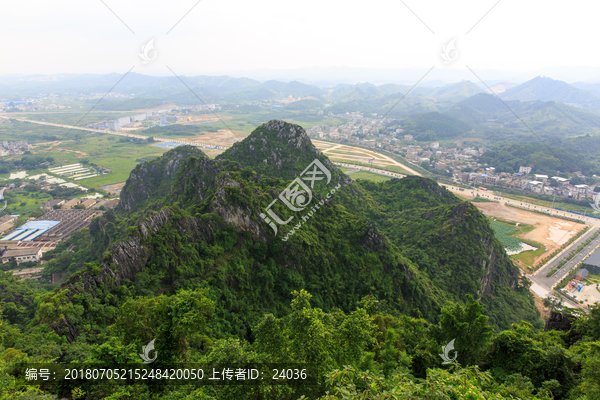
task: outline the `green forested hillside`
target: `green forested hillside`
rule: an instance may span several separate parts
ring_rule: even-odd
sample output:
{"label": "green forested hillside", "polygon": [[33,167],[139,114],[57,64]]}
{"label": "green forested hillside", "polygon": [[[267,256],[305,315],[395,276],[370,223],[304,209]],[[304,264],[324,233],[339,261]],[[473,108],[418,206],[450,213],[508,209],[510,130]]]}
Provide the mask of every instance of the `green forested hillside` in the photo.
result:
{"label": "green forested hillside", "polygon": [[503,141],[514,140],[511,136],[521,132],[531,137],[531,129],[543,138],[550,137],[560,137],[599,133],[600,115],[563,103],[552,101],[538,101],[500,100],[496,96],[485,93],[481,93],[451,105],[443,113],[468,123],[478,132],[500,130],[502,134],[490,139]]}
{"label": "green forested hillside", "polygon": [[[593,399],[599,392],[597,366],[600,362],[600,307],[576,320],[571,337],[562,331],[541,332],[542,323],[532,297],[483,215],[469,203],[462,201],[430,179],[412,177],[380,183],[352,182],[312,145],[302,127],[272,120],[213,161],[198,149],[183,145],[137,167],[126,183],[118,210],[107,212],[48,256],[46,271],[70,271],[69,278],[52,292],[39,285],[5,277],[0,282],[12,295],[0,294],[2,315],[0,331],[0,398],[179,399],[360,399],[456,399],[460,398]],[[158,366],[171,362],[194,362],[206,365],[256,363],[311,363],[319,366],[319,386],[215,386],[178,385],[168,382],[116,386],[95,382],[66,382],[59,387],[37,389],[10,378],[16,362],[140,363],[140,349],[154,339]],[[298,192],[289,184],[309,176],[323,179],[305,182],[311,189]],[[262,216],[271,205],[275,216],[291,223],[272,225]],[[452,341],[457,352],[441,351],[456,362],[443,365],[439,350]],[[283,192],[296,207],[311,199],[308,207],[295,213],[279,196]],[[330,175],[314,169],[304,170],[317,158]]]}
{"label": "green forested hillside", "polygon": [[429,113],[421,113],[413,114],[402,122],[402,126],[404,130],[403,134],[412,134],[416,140],[423,141],[458,138],[463,136],[472,129],[467,123],[448,115],[442,114],[438,112],[431,112]]}
{"label": "green forested hillside", "polygon": [[[528,284],[518,279],[519,273],[505,253],[502,246],[493,235],[492,230],[485,218],[471,203],[464,202],[432,181],[413,177],[380,183],[361,181],[361,186],[369,190],[375,204],[370,206],[371,218],[390,240],[402,245],[402,253],[412,261],[450,298],[459,301],[467,294],[479,298],[486,306],[486,313],[496,327],[507,330],[514,321],[526,320],[541,328],[541,322],[528,294]],[[480,284],[482,280],[487,281],[485,285]]]}
{"label": "green forested hillside", "polygon": [[518,172],[520,166],[529,165],[534,168],[534,173],[545,173],[553,175],[558,171],[570,173],[580,171],[586,176],[591,176],[595,174],[600,174],[600,135],[586,135],[573,138],[554,138],[546,140],[546,145],[539,144],[539,142],[523,141],[499,145],[484,153],[480,158],[480,162],[494,166],[498,172]]}
{"label": "green forested hillside", "polygon": [[535,78],[511,88],[500,94],[500,97],[504,99],[526,101],[536,100],[549,101],[558,101],[564,103],[576,104],[580,107],[587,108],[595,112],[600,111],[600,98],[590,92],[577,88],[562,81],[552,79],[548,77],[539,76]]}

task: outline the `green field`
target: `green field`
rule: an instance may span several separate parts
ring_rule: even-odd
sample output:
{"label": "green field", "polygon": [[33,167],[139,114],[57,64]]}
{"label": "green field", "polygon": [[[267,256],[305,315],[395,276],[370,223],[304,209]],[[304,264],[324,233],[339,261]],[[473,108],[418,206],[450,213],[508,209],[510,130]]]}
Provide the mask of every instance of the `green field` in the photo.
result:
{"label": "green field", "polygon": [[407,171],[403,168],[399,166],[393,165],[392,166],[388,166],[384,168],[385,170],[402,174],[409,175],[409,172]]}
{"label": "green field", "polygon": [[[336,157],[334,162],[337,162],[349,164],[366,167],[371,168],[372,166],[370,164],[366,163],[359,162],[355,160],[344,159]],[[409,173],[401,167],[399,166],[388,166],[384,168],[376,167],[372,167],[378,169],[385,170],[392,172],[408,175]],[[332,159],[332,155],[328,155],[329,158]]]}
{"label": "green field", "polygon": [[364,153],[350,150],[342,150],[339,148],[334,150],[334,151],[335,152],[330,154],[343,155],[347,155],[360,156],[364,157],[365,155]]}
{"label": "green field", "polygon": [[373,173],[362,171],[360,171],[349,175],[352,179],[356,180],[357,179],[363,179],[372,181],[377,182],[381,182],[386,181],[392,179],[392,178]]}
{"label": "green field", "polygon": [[[81,180],[74,182],[90,188],[95,188],[99,186],[123,182],[128,178],[131,171],[139,162],[135,160],[150,156],[158,157],[167,150],[156,148],[149,144],[141,144],[129,142],[120,142],[121,138],[116,136],[97,134],[91,134],[79,141],[64,143],[57,147],[49,154],[55,158],[56,165],[64,165],[79,162],[84,158],[97,165],[111,169],[113,173]],[[86,154],[77,153],[73,151],[79,151]]]}
{"label": "green field", "polygon": [[[140,144],[129,142],[121,142],[122,138],[110,134],[88,132],[22,122],[0,124],[0,140],[19,140],[26,139],[32,144],[49,141],[62,140],[61,144],[52,148],[45,145],[38,145],[32,150],[32,154],[55,157],[55,167],[80,162],[85,159],[94,164],[111,169],[113,173],[76,181],[74,182],[88,188],[92,188],[126,181],[132,169],[144,158],[161,156],[166,150],[153,147],[147,144]],[[222,115],[232,117],[224,122],[218,121],[213,123],[196,126],[203,130],[214,131],[228,127],[234,130],[250,132],[263,123],[275,118],[282,118],[308,128],[318,124],[325,125],[336,125],[342,121],[332,118],[317,118],[313,121],[305,121],[306,113],[286,111],[263,111],[250,114],[218,113]],[[39,120],[44,119],[48,122],[75,124],[84,113],[72,112],[56,112],[52,113],[27,114],[29,118]],[[353,179],[368,179],[376,181],[384,181],[390,178],[365,172],[353,174]],[[98,121],[119,116],[119,113],[93,113],[93,120]],[[406,173],[402,168],[393,166],[385,169],[395,172]],[[367,166],[371,165],[353,162],[348,159],[349,163]],[[7,173],[3,178],[9,178]]]}
{"label": "green field", "polygon": [[[399,156],[380,149],[376,151],[372,149],[363,148],[363,147],[346,144],[343,145],[358,149],[362,149],[371,151],[388,156],[402,164],[407,165],[407,168],[409,163],[404,158]],[[377,168],[403,174],[410,175],[412,174],[400,166],[393,165],[382,168],[378,167]],[[371,167],[371,165],[367,163],[363,163],[353,160],[340,159],[336,161],[347,163],[351,164],[364,166]],[[416,171],[421,171],[425,177],[431,174],[417,166],[410,165],[410,168]],[[338,145],[341,143],[324,140],[320,140],[333,145]],[[327,156],[331,159],[331,154]],[[349,152],[346,154],[355,154]],[[302,126],[306,128],[303,124]],[[335,151],[338,153],[338,150]]]}
{"label": "green field", "polygon": [[489,222],[492,228],[496,237],[504,246],[508,250],[515,251],[521,249],[521,241],[513,236],[517,232],[517,228],[514,226],[499,222]]}
{"label": "green field", "polygon": [[[34,155],[49,156],[55,158],[54,167],[80,162],[85,159],[94,164],[108,168],[114,172],[108,174],[86,179],[74,181],[73,182],[89,188],[95,188],[99,186],[123,182],[128,178],[131,171],[141,160],[160,156],[168,150],[154,147],[150,144],[132,142],[127,138],[101,133],[84,133],[78,130],[80,134],[72,140],[66,140],[54,147],[46,145],[37,145],[31,151]],[[15,131],[17,124],[1,124],[0,129],[0,140],[16,140],[20,138]],[[35,138],[43,135],[43,126],[23,123],[18,125],[22,128],[34,127],[29,136]],[[36,170],[34,171],[27,171],[29,175],[48,172],[44,170]],[[4,131],[5,125],[15,125]],[[7,179],[10,174],[2,174],[2,178]],[[14,156],[13,159],[19,159],[23,156]],[[67,129],[61,129],[63,134]],[[36,139],[29,142],[35,143]],[[67,180],[71,179],[60,177]]]}
{"label": "green field", "polygon": [[586,281],[589,283],[587,284],[600,284],[600,275],[596,274],[594,274],[590,272]]}
{"label": "green field", "polygon": [[[541,244],[533,241],[518,238],[534,229],[534,226],[524,224],[517,227],[510,222],[497,218],[496,221],[490,220],[490,226],[494,229],[495,235],[503,244],[508,250],[512,250],[510,246],[515,246],[515,242],[521,242],[527,244],[536,248],[536,250],[530,250],[509,256],[521,262],[528,267],[533,267],[535,259],[545,253],[546,251],[545,247]],[[514,247],[515,251],[518,247]]]}
{"label": "green field", "polygon": [[251,132],[258,126],[271,120],[276,119],[281,119],[287,122],[297,124],[301,126],[306,130],[316,125],[337,126],[343,122],[339,119],[335,118],[328,118],[321,116],[314,116],[307,118],[306,113],[290,111],[260,111],[246,114],[238,114],[230,112],[217,112],[217,115],[231,117],[231,119],[227,119],[223,122],[219,121],[213,123],[199,125],[202,127],[221,129],[231,129],[236,131]]}
{"label": "green field", "polygon": [[8,204],[5,213],[16,214],[25,214],[39,208],[42,203],[52,199],[53,197],[47,193],[41,192],[28,192],[24,190],[20,190],[7,193],[4,196]]}
{"label": "green field", "polygon": [[28,140],[30,145],[36,142],[42,142],[54,140],[61,138],[70,139],[74,138],[76,133],[83,134],[83,131],[75,130],[69,131],[69,129],[57,127],[40,125],[32,123],[20,122],[15,122],[11,123],[4,123],[0,124],[0,140],[5,141]]}

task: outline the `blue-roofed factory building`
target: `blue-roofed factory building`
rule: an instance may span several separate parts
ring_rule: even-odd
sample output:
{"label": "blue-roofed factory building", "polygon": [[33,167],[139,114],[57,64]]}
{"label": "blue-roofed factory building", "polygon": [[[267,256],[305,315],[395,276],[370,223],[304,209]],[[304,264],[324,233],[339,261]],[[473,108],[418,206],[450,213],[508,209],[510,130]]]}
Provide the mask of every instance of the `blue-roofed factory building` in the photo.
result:
{"label": "blue-roofed factory building", "polygon": [[6,236],[0,239],[1,240],[9,240],[30,241],[34,239],[43,234],[52,228],[60,223],[60,221],[42,220],[40,221],[31,221],[26,223],[19,227],[13,232]]}

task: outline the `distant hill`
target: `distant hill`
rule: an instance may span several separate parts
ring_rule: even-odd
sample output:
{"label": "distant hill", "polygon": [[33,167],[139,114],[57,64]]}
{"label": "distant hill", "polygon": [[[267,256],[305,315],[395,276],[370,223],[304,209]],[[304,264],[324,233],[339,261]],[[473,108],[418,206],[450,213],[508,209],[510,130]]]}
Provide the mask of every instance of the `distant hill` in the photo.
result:
{"label": "distant hill", "polygon": [[305,84],[297,81],[292,81],[287,83],[273,80],[261,83],[260,87],[269,90],[274,91],[282,95],[303,96],[320,96],[324,95],[328,93],[327,91],[316,86],[312,85]]}
{"label": "distant hill", "polygon": [[485,91],[475,84],[469,81],[464,81],[457,83],[443,86],[434,90],[427,95],[427,97],[433,98],[437,101],[455,101],[464,99],[472,96],[479,93],[483,93]]}
{"label": "distant hill", "polygon": [[508,139],[511,133],[520,132],[531,135],[530,131],[517,117],[521,118],[529,127],[542,136],[564,136],[600,133],[600,115],[555,101],[536,101],[500,100],[494,95],[482,93],[456,103],[444,111],[443,113],[468,123],[477,131],[482,132],[499,129],[505,131],[504,135]]}
{"label": "distant hill", "polygon": [[320,108],[322,108],[324,104],[321,101],[312,99],[304,99],[306,100],[301,100],[293,102],[285,106],[285,110],[295,111],[299,111]]}
{"label": "distant hill", "polygon": [[507,90],[499,95],[503,99],[509,100],[532,101],[538,100],[541,101],[553,101],[560,102],[577,107],[583,108],[597,112],[600,111],[600,97],[596,96],[590,92],[575,87],[565,82],[551,79],[551,78],[539,76],[531,80]]}
{"label": "distant hill", "polygon": [[582,90],[586,91],[598,97],[600,97],[600,83],[595,83],[575,82],[577,83],[572,83],[571,86],[575,87]]}
{"label": "distant hill", "polygon": [[[201,76],[181,76],[181,78],[195,93],[206,101],[226,100],[231,101],[249,101],[291,96],[323,96],[329,92],[316,86],[294,81],[290,82],[268,81],[263,83],[249,78],[235,78],[228,76]],[[124,75],[114,73],[110,74],[72,74],[40,75],[20,77],[0,77],[0,97],[8,98],[29,96],[39,93],[105,93],[115,85]],[[184,86],[178,77],[171,76],[163,77],[148,76],[133,72],[126,75],[112,91],[119,93],[125,93],[148,98],[156,98],[167,101],[187,103],[191,102],[198,103],[197,97]]]}
{"label": "distant hill", "polygon": [[502,82],[504,83],[499,83],[488,88],[490,90],[486,89],[486,93],[494,94],[498,94],[502,93],[511,88],[518,85],[511,83],[506,83]]}
{"label": "distant hill", "polygon": [[459,83],[442,86],[437,88],[417,86],[411,90],[412,86],[391,84],[377,86],[370,83],[363,83],[355,85],[339,85],[335,87],[335,91],[327,97],[334,104],[327,110],[336,114],[340,113],[358,111],[368,113],[386,114],[389,118],[404,118],[412,114],[439,111],[444,110],[436,103],[446,103],[466,99],[475,94],[484,92],[483,90],[473,83],[468,81],[464,81]]}
{"label": "distant hill", "polygon": [[338,85],[328,98],[335,102],[348,102],[354,100],[362,100],[379,97],[395,93],[400,93],[409,89],[399,85],[382,85],[381,87],[370,83],[361,83],[354,85]]}
{"label": "distant hill", "polygon": [[428,141],[457,138],[462,136],[472,129],[469,124],[454,117],[436,112],[431,112],[427,113],[420,113],[414,114],[402,121],[401,125],[404,130],[404,134],[412,134],[416,140]]}
{"label": "distant hill", "polygon": [[[175,96],[187,90],[178,77],[172,76],[161,77],[149,76],[132,72],[123,78],[123,74],[112,73],[108,74],[72,74],[40,75],[20,77],[0,77],[0,96],[4,97],[21,96],[29,96],[39,93],[61,93],[66,94],[89,93],[105,93],[119,82],[112,92],[132,94],[141,97],[165,99],[170,96]],[[182,76],[182,80],[192,88],[202,88],[204,93],[208,93],[212,96],[222,96],[229,93],[247,90],[260,87],[260,82],[246,78],[234,78],[227,76],[196,76],[192,77]]]}
{"label": "distant hill", "polygon": [[465,99],[475,94],[484,92],[480,87],[469,81],[464,81],[457,83],[443,86],[435,88],[418,86],[411,90],[412,86],[394,84],[376,85],[369,83],[362,83],[355,85],[340,85],[336,86],[335,91],[331,94],[330,98],[335,101],[340,101],[344,102],[354,100],[364,100],[376,97],[382,97],[389,95],[396,97],[404,96],[408,93],[407,97],[424,97],[423,101],[438,101],[442,102],[447,101],[453,101]]}

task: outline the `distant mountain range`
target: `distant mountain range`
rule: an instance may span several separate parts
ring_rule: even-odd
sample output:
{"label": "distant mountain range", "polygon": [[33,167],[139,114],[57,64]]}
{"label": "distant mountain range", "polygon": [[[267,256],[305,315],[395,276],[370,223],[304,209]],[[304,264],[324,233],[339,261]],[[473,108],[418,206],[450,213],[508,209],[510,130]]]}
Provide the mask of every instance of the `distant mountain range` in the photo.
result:
{"label": "distant mountain range", "polygon": [[[330,102],[346,102],[398,95],[404,96],[411,89],[412,85],[387,84],[375,85],[371,83],[347,84],[340,84],[331,88],[324,88],[296,81],[286,82],[271,80],[263,82],[248,78],[234,78],[229,76],[155,77],[130,72],[120,81],[122,75],[114,73],[105,75],[85,74],[39,75],[20,77],[0,77],[0,97],[10,99],[30,96],[42,93],[76,94],[81,93],[103,93],[111,89],[119,81],[113,92],[132,94],[138,97],[153,97],[173,101],[186,101],[189,96],[194,97],[181,81],[200,94],[215,100],[228,101],[262,100],[290,96],[310,96],[321,97]],[[510,84],[494,85],[494,93],[500,93],[501,99],[528,101],[556,101],[595,111],[600,111],[600,85],[580,82],[573,85],[541,76],[516,86]],[[407,95],[413,97],[423,97],[424,103],[458,101],[486,91],[484,86],[465,80],[461,82],[434,87],[419,85]]]}
{"label": "distant mountain range", "polygon": [[[228,76],[241,77],[247,77],[261,81],[272,79],[283,81],[297,80],[305,83],[322,86],[332,86],[338,84],[355,84],[361,82],[369,82],[377,84],[392,83],[411,86],[422,79],[419,86],[430,87],[436,87],[467,80],[474,80],[472,72],[466,69],[449,69],[435,68],[427,73],[427,68],[366,68],[334,66],[330,67],[309,67],[283,70],[279,69],[242,70],[232,70],[225,72]],[[512,82],[521,83],[540,75],[550,76],[556,79],[568,82],[579,82],[600,83],[600,69],[596,67],[570,67],[552,67],[526,72],[487,70],[476,70],[477,75],[490,86],[503,82]]]}
{"label": "distant mountain range", "polygon": [[[580,82],[573,85],[546,77],[540,76],[516,86],[511,83],[496,81],[492,89],[499,99],[483,86],[467,80],[437,87],[413,86],[389,83],[380,85],[370,83],[340,84],[333,87],[320,87],[296,81],[286,82],[271,80],[263,82],[248,78],[235,78],[227,76],[159,77],[130,73],[120,81],[113,92],[133,94],[137,100],[152,100],[161,104],[167,102],[181,105],[198,104],[198,96],[205,102],[217,102],[223,104],[242,104],[246,102],[271,100],[289,97],[309,97],[310,100],[288,104],[280,111],[302,113],[316,117],[317,112],[340,114],[354,111],[400,119],[416,114],[437,117],[434,125],[444,126],[444,138],[466,130],[459,122],[464,122],[480,135],[492,131],[498,137],[510,137],[515,133],[530,134],[529,128],[539,131],[543,137],[600,133],[600,85]],[[19,99],[41,93],[61,93],[67,96],[82,93],[106,93],[123,77],[118,74],[95,75],[89,74],[63,74],[48,76],[0,77],[0,98],[7,100]],[[102,109],[119,109],[119,102],[107,98]],[[457,120],[440,121],[440,112]],[[281,114],[280,118],[288,118],[294,115]],[[523,125],[519,118],[528,125]]]}
{"label": "distant mountain range", "polygon": [[576,82],[571,85],[579,89],[584,90],[596,96],[600,97],[600,83],[594,83]]}
{"label": "distant mountain range", "polygon": [[[551,79],[551,78],[539,76],[522,84],[509,89],[500,94],[500,98],[508,100],[533,101],[537,100],[544,101],[553,101],[560,102],[577,107],[584,108],[596,112],[600,111],[600,97],[593,94],[592,90],[600,88],[600,84],[584,84],[584,88],[578,88],[565,82]],[[587,86],[588,90],[584,89]]]}
{"label": "distant mountain range", "polygon": [[482,93],[456,103],[443,112],[472,126],[478,131],[494,131],[503,132],[502,137],[518,131],[529,134],[529,128],[543,136],[553,136],[576,135],[588,133],[600,133],[600,115],[555,101],[537,101],[500,100],[494,95]]}

